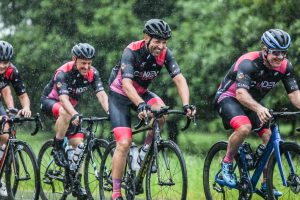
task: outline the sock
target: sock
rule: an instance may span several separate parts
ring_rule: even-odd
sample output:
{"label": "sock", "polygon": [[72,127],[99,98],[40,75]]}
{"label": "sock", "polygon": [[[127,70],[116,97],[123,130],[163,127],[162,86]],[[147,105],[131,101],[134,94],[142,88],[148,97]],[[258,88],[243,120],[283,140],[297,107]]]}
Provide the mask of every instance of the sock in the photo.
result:
{"label": "sock", "polygon": [[226,154],[223,160],[224,163],[232,163],[233,162],[233,158],[234,158],[232,154],[230,153],[226,153]]}
{"label": "sock", "polygon": [[113,183],[113,189],[112,200],[116,200],[115,199],[122,196],[121,191],[121,180],[123,179],[112,179]]}

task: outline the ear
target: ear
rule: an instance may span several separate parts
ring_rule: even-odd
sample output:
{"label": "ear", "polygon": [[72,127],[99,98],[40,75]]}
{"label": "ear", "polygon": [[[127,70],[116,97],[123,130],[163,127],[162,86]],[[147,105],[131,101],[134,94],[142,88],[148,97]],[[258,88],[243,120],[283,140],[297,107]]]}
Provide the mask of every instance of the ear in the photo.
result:
{"label": "ear", "polygon": [[266,58],[267,54],[268,48],[265,46],[263,46],[262,51],[263,54]]}
{"label": "ear", "polygon": [[73,56],[72,57],[72,61],[76,61],[77,57]]}
{"label": "ear", "polygon": [[144,39],[147,44],[150,39],[150,36],[146,34],[144,34]]}

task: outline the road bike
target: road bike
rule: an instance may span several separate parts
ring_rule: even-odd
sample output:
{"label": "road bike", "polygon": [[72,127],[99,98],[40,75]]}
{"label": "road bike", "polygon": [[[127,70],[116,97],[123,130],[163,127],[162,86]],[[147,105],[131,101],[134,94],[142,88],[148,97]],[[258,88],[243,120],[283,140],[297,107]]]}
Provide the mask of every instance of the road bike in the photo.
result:
{"label": "road bike", "polygon": [[95,138],[95,134],[98,124],[110,119],[107,117],[86,117],[80,116],[80,124],[74,132],[77,133],[79,132],[85,134],[84,141],[83,154],[79,158],[79,163],[75,170],[70,170],[70,166],[64,167],[59,166],[55,164],[53,156],[53,139],[46,141],[43,145],[39,153],[38,158],[38,165],[40,168],[41,194],[41,198],[44,200],[65,199],[73,192],[75,181],[79,181],[78,176],[80,171],[80,167],[85,158],[84,169],[84,185],[89,199],[99,199],[99,174],[98,169],[100,168],[100,164],[103,153],[108,144],[107,140]]}
{"label": "road bike", "polygon": [[[188,181],[186,165],[183,155],[177,144],[170,140],[163,140],[161,136],[161,130],[159,126],[159,119],[165,115],[173,114],[186,115],[186,113],[180,110],[172,110],[166,106],[158,110],[151,110],[153,117],[153,121],[152,125],[141,128],[145,121],[141,121],[135,128],[134,134],[146,131],[152,129],[154,133],[153,139],[149,149],[146,154],[140,166],[139,170],[132,169],[132,159],[130,155],[128,155],[121,186],[127,200],[133,200],[135,196],[144,192],[143,185],[143,181],[146,175],[145,183],[146,181],[146,198],[154,200],[157,199],[180,199],[185,200],[187,195],[187,189]],[[100,189],[101,199],[111,199],[112,189],[112,159],[116,146],[116,142],[114,141],[109,144],[104,153],[102,163],[101,161],[100,176]],[[182,130],[186,130],[189,126],[191,119],[187,118],[187,122],[185,126]]]}
{"label": "road bike", "polygon": [[35,130],[31,134],[32,136],[36,134],[42,126],[39,114],[36,114],[36,116],[32,117],[13,116],[7,117],[3,116],[1,122],[1,133],[6,134],[9,136],[2,158],[0,162],[0,180],[5,176],[5,182],[8,195],[8,199],[30,199],[37,200],[39,197],[40,187],[39,178],[38,167],[35,155],[30,145],[23,141],[17,139],[16,125],[23,125],[24,122],[28,122],[32,121],[35,122]]}
{"label": "road bike", "polygon": [[[282,198],[287,199],[300,199],[300,146],[294,142],[287,142],[282,140],[279,128],[278,119],[300,114],[300,112],[271,112],[272,116],[268,123],[272,133],[271,137],[256,165],[253,169],[247,162],[244,146],[245,143],[239,147],[238,155],[235,155],[233,168],[237,178],[237,185],[233,187],[226,184],[222,178],[222,175],[220,166],[227,149],[227,142],[222,141],[218,142],[212,146],[207,155],[205,160],[203,172],[203,182],[205,195],[208,200],[223,199],[251,199],[254,192],[265,199],[278,199]],[[256,187],[266,165],[267,169],[266,179],[267,189],[265,193]],[[282,196],[274,196],[274,189],[282,192]],[[254,170],[252,174],[250,170]]]}

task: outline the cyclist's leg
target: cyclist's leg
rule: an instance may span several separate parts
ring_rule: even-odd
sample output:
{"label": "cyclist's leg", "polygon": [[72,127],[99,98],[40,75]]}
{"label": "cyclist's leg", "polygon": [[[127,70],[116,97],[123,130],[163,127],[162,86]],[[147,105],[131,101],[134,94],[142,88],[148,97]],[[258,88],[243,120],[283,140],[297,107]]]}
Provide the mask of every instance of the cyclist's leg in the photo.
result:
{"label": "cyclist's leg", "polygon": [[53,149],[54,159],[57,165],[63,166],[64,167],[68,165],[67,160],[65,157],[65,155],[63,147],[64,137],[66,132],[68,128],[69,123],[68,120],[70,121],[71,117],[63,108],[60,102],[54,99],[50,99],[42,96],[41,101],[41,108],[42,112],[46,114],[48,116],[53,117],[57,120],[56,121],[55,127],[56,135],[54,138]]}
{"label": "cyclist's leg", "polygon": [[[8,134],[4,134],[0,133],[0,145],[1,151],[4,149],[7,143],[9,135]],[[0,197],[2,196],[4,196],[2,197],[7,196],[7,192],[5,184],[6,183],[2,180],[4,179],[1,179],[0,186],[1,184],[0,189]],[[0,99],[0,121],[4,115],[5,117],[6,115],[6,113],[2,103]],[[7,130],[8,128],[7,124],[6,126],[5,124],[4,130]],[[2,158],[3,153],[0,158],[1,161]]]}
{"label": "cyclist's leg", "polygon": [[123,176],[127,158],[128,153],[132,140],[132,131],[130,127],[131,126],[130,117],[130,108],[132,104],[128,98],[111,91],[110,90],[109,97],[109,109],[110,117],[114,134],[117,142],[116,149],[113,156],[112,161],[112,174],[113,190],[112,199],[114,200],[118,198],[122,198],[121,189],[121,181]]}
{"label": "cyclist's leg", "polygon": [[[158,110],[162,107],[166,105],[165,104],[161,98],[153,92],[147,91],[146,93],[142,95],[142,99],[149,105],[152,107],[150,108],[154,110]],[[148,151],[150,145],[153,139],[154,134],[152,129],[147,131],[147,135],[144,142],[142,149],[144,152]],[[159,119],[159,124],[160,128],[162,128],[166,120],[166,117],[168,116],[163,116],[163,117]],[[152,167],[152,171],[154,172],[156,171],[155,166],[155,164],[153,164]]]}
{"label": "cyclist's leg", "polygon": [[222,165],[222,173],[224,181],[229,185],[234,186],[236,185],[236,180],[232,169],[233,165],[232,165],[234,157],[237,154],[239,146],[240,146],[251,131],[252,128],[250,119],[247,116],[241,104],[234,98],[228,97],[219,102],[217,106],[217,110],[219,114],[222,118],[225,128],[231,127],[234,131],[229,138],[226,154],[223,160]]}

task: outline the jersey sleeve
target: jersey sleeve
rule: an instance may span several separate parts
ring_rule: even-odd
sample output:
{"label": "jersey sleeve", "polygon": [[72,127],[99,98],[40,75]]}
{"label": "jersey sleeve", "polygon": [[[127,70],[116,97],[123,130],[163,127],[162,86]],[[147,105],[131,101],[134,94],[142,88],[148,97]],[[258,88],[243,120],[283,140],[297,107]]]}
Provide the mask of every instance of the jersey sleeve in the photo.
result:
{"label": "jersey sleeve", "polygon": [[11,83],[14,89],[17,96],[19,96],[25,93],[26,93],[26,88],[17,69],[15,67],[11,75],[10,80],[11,78]]}
{"label": "jersey sleeve", "polygon": [[168,72],[173,79],[176,75],[177,75],[181,73],[181,71],[178,64],[177,63],[174,56],[173,56],[172,52],[168,49],[167,49],[165,61],[165,65]]}
{"label": "jersey sleeve", "polygon": [[54,81],[53,79],[54,83],[54,84],[56,88],[58,95],[69,95],[67,80],[66,73],[62,72],[64,71],[59,71],[55,74]]}
{"label": "jersey sleeve", "polygon": [[236,76],[236,89],[241,88],[247,89],[248,90],[250,89],[252,77],[255,73],[257,69],[254,63],[250,60],[243,60],[243,61],[239,63]]}
{"label": "jersey sleeve", "polygon": [[291,63],[289,61],[286,69],[286,72],[282,79],[282,81],[287,92],[287,93],[291,93],[299,89],[297,82],[295,78],[294,71]]}
{"label": "jersey sleeve", "polygon": [[95,67],[94,69],[94,79],[92,83],[92,86],[95,92],[96,93],[102,91],[104,91],[103,83],[102,83],[99,72]]}
{"label": "jersey sleeve", "polygon": [[121,71],[122,79],[126,78],[133,79],[134,77],[134,55],[132,51],[128,48],[126,48],[123,53],[122,55],[121,62]]}

